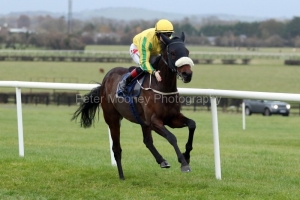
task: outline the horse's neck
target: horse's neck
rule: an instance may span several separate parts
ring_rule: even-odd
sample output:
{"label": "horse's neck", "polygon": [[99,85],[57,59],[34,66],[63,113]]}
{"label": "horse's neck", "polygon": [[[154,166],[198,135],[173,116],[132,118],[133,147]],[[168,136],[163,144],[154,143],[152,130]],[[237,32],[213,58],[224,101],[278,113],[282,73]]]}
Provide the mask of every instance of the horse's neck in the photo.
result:
{"label": "horse's neck", "polygon": [[160,75],[162,79],[162,81],[157,83],[157,86],[160,91],[165,92],[173,92],[177,91],[177,77],[176,73],[172,72],[168,66],[164,63],[162,59],[161,59],[158,65],[157,70],[161,71],[160,72]]}

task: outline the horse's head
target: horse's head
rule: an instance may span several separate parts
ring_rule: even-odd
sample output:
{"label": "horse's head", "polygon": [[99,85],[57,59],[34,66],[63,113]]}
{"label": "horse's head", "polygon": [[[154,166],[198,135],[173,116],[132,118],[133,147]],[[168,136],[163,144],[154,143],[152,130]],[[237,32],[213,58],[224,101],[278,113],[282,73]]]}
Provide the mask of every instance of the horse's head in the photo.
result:
{"label": "horse's head", "polygon": [[183,32],[182,31],[181,37],[174,37],[171,39],[164,35],[163,34],[161,35],[163,40],[166,45],[166,48],[167,62],[165,61],[166,64],[173,72],[178,74],[182,79],[184,83],[187,83],[191,81],[192,77],[192,72],[191,67],[195,65],[194,64],[191,58],[189,58],[189,52],[184,43],[185,36]]}

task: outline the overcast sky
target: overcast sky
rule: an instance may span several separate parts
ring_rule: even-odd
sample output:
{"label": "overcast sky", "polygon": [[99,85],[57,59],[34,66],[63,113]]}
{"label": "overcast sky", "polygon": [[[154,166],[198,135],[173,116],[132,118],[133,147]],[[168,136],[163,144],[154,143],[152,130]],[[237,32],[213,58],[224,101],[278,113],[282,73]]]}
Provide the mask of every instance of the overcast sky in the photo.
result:
{"label": "overcast sky", "polygon": [[[300,16],[300,0],[150,0],[146,1],[114,0],[72,0],[73,4],[73,10],[74,12],[86,10],[91,10],[112,7],[128,7],[143,8],[153,10],[175,13],[192,14],[226,14],[242,16],[246,16],[276,18],[291,18],[295,16]],[[1,0],[0,14],[7,14],[11,12],[30,11],[42,11],[61,12],[66,13],[68,9],[68,0]]]}

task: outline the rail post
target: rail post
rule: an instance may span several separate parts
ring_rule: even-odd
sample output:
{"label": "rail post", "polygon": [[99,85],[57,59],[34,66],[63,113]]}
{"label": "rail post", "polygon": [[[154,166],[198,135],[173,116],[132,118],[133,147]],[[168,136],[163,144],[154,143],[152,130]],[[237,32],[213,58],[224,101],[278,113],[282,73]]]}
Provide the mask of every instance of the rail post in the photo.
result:
{"label": "rail post", "polygon": [[24,157],[24,145],[23,128],[22,111],[21,91],[21,88],[17,87],[16,88],[16,99],[17,111],[17,115],[18,133],[19,151],[19,155],[20,157]]}
{"label": "rail post", "polygon": [[245,112],[245,104],[243,100],[242,107],[242,127],[244,131],[246,128],[246,120],[245,117],[246,119]]}
{"label": "rail post", "polygon": [[215,169],[215,173],[216,179],[221,180],[221,168],[220,155],[219,138],[218,123],[217,108],[217,104],[216,97],[211,96],[210,98],[211,102],[212,121],[213,131],[214,149]]}

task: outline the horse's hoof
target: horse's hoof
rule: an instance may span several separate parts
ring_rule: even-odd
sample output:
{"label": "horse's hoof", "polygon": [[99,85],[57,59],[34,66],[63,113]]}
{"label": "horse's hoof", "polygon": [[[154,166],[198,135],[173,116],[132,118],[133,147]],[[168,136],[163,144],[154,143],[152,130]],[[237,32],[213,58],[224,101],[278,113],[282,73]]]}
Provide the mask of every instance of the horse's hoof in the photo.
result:
{"label": "horse's hoof", "polygon": [[181,169],[182,172],[190,172],[191,171],[191,167],[190,169],[189,165],[185,165],[187,166],[182,166]]}
{"label": "horse's hoof", "polygon": [[170,166],[168,162],[167,161],[163,161],[160,165],[161,168],[170,168]]}

